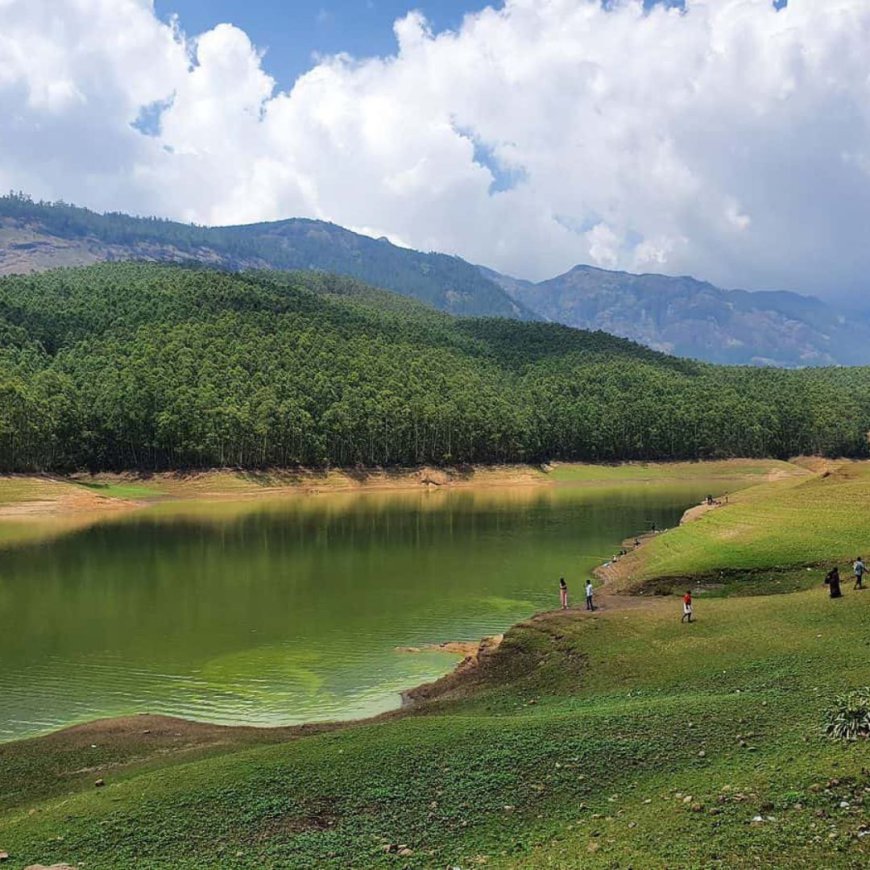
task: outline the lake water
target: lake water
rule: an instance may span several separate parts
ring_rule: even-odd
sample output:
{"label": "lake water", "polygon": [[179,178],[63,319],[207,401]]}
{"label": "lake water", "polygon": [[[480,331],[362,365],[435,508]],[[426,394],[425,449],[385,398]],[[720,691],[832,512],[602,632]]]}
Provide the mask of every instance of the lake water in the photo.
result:
{"label": "lake water", "polygon": [[162,505],[57,538],[0,552],[0,740],[22,737],[79,721],[134,712],[155,712],[214,722],[270,725],[366,716],[399,706],[399,691],[446,673],[458,658],[438,652],[406,653],[395,648],[477,638],[500,631],[536,611],[557,606],[559,576],[566,576],[576,602],[588,572],[614,552],[621,540],[649,528],[675,525],[684,509],[707,494],[707,485],[628,485],[617,488],[557,487],[295,497],[273,502]]}

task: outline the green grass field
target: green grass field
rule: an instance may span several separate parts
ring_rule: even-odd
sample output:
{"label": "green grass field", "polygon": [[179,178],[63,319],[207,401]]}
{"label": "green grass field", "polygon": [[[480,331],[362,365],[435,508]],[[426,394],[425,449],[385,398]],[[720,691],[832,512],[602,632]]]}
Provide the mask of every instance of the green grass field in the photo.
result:
{"label": "green grass field", "polygon": [[604,482],[609,483],[624,482],[697,480],[700,476],[705,479],[726,481],[738,479],[745,485],[746,479],[764,479],[773,473],[784,476],[794,477],[807,475],[806,470],[794,464],[773,460],[723,460],[721,461],[654,463],[625,463],[606,466],[577,463],[557,464],[549,473],[549,478],[562,483]]}
{"label": "green grass field", "polygon": [[[588,617],[582,612],[545,614],[515,627],[474,675],[410,714],[320,733],[238,730],[134,720],[115,729],[85,729],[0,747],[0,850],[9,851],[11,868],[65,861],[80,868],[524,867],[655,868],[866,867],[870,861],[870,744],[840,744],[822,736],[825,709],[840,691],[870,684],[870,591],[853,593],[847,582],[843,600],[831,601],[821,587],[786,595],[697,599],[695,624],[682,626],[675,597],[646,596]],[[803,476],[760,484],[698,521],[662,535],[639,553],[679,574],[751,566],[773,570],[851,553],[864,542],[870,469],[852,464],[826,478]]]}
{"label": "green grass field", "polygon": [[870,557],[870,525],[867,520],[870,503],[870,463],[845,462],[833,464],[822,472],[804,476],[787,476],[743,490],[730,497],[729,502],[681,528],[660,535],[630,557],[623,569],[630,586],[651,578],[709,576],[721,571],[739,578],[742,572],[748,580],[757,571],[793,572],[798,568],[828,566],[839,561],[842,571],[859,553]]}
{"label": "green grass field", "polygon": [[113,498],[137,500],[154,498],[163,494],[162,490],[157,487],[136,483],[128,483],[76,481],[77,485],[94,494],[106,498]]}

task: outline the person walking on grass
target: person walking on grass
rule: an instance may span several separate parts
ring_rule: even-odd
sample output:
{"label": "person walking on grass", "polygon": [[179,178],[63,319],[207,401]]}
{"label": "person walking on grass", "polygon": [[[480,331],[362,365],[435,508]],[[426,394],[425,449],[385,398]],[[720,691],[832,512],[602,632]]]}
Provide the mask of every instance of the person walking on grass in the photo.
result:
{"label": "person walking on grass", "polygon": [[863,576],[866,571],[866,567],[860,555],[859,555],[853,565],[853,571],[855,578],[855,584],[854,589],[856,590],[864,588],[863,583]]}
{"label": "person walking on grass", "polygon": [[824,583],[829,586],[830,596],[831,599],[842,597],[840,585],[840,579],[838,567],[834,566],[828,573],[825,578]]}
{"label": "person walking on grass", "polygon": [[559,584],[561,608],[562,610],[568,609],[568,587],[564,578],[560,578]]}
{"label": "person walking on grass", "polygon": [[586,601],[586,607],[587,611],[594,611],[595,609],[593,601],[593,586],[591,580],[587,580],[585,589]]}
{"label": "person walking on grass", "polygon": [[692,596],[691,591],[687,591],[683,599],[683,614],[680,622],[692,622],[693,614]]}

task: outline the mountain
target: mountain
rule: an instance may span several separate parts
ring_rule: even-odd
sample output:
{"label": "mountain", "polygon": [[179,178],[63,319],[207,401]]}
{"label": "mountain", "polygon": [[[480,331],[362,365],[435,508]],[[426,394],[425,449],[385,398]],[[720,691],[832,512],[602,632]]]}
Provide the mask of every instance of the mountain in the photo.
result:
{"label": "mountain", "polygon": [[0,471],[200,467],[343,466],[413,466],[434,463],[655,460],[741,456],[788,456],[802,453],[867,456],[870,425],[870,367],[790,370],[716,366],[667,356],[622,339],[554,324],[497,318],[458,318],[353,279],[316,272],[230,272],[148,263],[108,263],[0,279]]}
{"label": "mountain", "polygon": [[26,273],[66,266],[87,265],[103,261],[138,260],[201,264],[235,271],[248,269],[319,270],[347,275],[424,302],[440,310],[459,315],[538,319],[532,312],[506,294],[500,285],[460,258],[436,253],[424,253],[395,246],[385,239],[373,239],[322,221],[295,219],[253,225],[209,228],[150,218],[141,218],[118,214],[101,214],[62,203],[36,203],[24,195],[0,196],[0,275]]}
{"label": "mountain", "polygon": [[546,320],[580,328],[605,331],[669,354],[717,363],[788,367],[870,364],[870,323],[866,315],[850,316],[819,300],[794,293],[726,290],[693,278],[651,274],[637,275],[579,265],[565,274],[536,284],[472,265],[457,257],[401,248],[384,239],[373,239],[322,221],[295,219],[249,225],[207,228],[158,219],[99,213],[61,203],[37,203],[22,194],[0,197],[0,275],[111,261],[137,260],[205,265],[228,270],[316,270],[349,276],[426,303],[435,309],[462,316],[493,316],[524,320]]}
{"label": "mountain", "polygon": [[870,326],[864,318],[850,318],[820,300],[788,292],[725,290],[690,277],[671,277],[654,274],[637,275],[579,265],[563,275],[535,284],[483,269],[483,275],[499,283],[514,299],[547,319],[580,328],[603,330],[670,354],[720,363],[786,366],[856,365],[870,363]]}

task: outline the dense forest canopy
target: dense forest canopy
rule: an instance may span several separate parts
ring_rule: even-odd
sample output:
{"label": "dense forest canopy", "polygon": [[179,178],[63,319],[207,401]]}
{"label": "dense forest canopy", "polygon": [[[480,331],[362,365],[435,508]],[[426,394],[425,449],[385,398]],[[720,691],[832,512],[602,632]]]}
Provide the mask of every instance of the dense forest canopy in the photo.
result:
{"label": "dense forest canopy", "polygon": [[175,266],[123,263],[0,279],[0,471],[230,466],[365,465],[563,460],[649,460],[812,453],[867,456],[870,425],[870,368],[783,370],[719,367],[665,356],[612,336],[543,323],[451,317],[399,296],[321,273],[230,273]]}
{"label": "dense forest canopy", "polygon": [[[86,258],[78,262],[64,261],[55,265],[79,265],[100,260],[137,260],[202,263],[230,270],[264,268],[284,270],[309,269],[347,275],[422,301],[436,308],[459,315],[512,317],[527,319],[541,319],[512,298],[496,283],[461,258],[435,253],[425,253],[395,246],[385,239],[374,239],[323,221],[296,219],[240,226],[206,227],[155,218],[145,218],[116,213],[102,214],[61,202],[35,202],[25,194],[0,195],[0,230],[4,219],[34,229],[44,245],[52,238],[82,242]],[[31,249],[34,243],[29,240],[23,244]]]}

